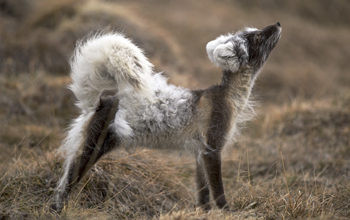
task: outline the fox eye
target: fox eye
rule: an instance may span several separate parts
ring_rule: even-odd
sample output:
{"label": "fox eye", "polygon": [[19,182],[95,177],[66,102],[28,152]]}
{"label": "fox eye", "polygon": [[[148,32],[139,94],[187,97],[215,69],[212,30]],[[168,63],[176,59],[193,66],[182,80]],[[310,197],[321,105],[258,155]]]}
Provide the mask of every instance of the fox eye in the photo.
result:
{"label": "fox eye", "polygon": [[255,41],[260,41],[261,37],[261,33],[257,33],[255,36]]}

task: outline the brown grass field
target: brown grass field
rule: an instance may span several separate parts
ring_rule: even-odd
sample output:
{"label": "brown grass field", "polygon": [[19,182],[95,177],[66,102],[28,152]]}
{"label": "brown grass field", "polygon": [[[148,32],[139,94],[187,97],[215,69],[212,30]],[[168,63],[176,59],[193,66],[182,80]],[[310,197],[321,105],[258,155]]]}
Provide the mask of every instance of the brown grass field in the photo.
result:
{"label": "brown grass field", "polygon": [[[141,1],[91,0],[87,1],[69,0],[0,0],[0,220],[17,219],[237,219],[350,219],[350,2],[346,0],[290,0],[286,1],[272,0],[223,0],[171,1],[149,0]],[[270,57],[253,91],[253,98],[259,102],[255,119],[244,127],[236,143],[224,152],[223,172],[225,192],[230,205],[235,212],[224,212],[215,208],[208,213],[195,208],[194,159],[186,152],[157,151],[142,149],[131,152],[116,151],[100,160],[74,190],[70,197],[69,204],[58,217],[49,211],[50,200],[56,183],[62,174],[62,160],[54,153],[58,148],[70,121],[78,115],[78,109],[74,106],[75,96],[66,88],[70,81],[68,61],[77,40],[93,30],[104,29],[121,31],[143,48],[158,71],[164,71],[171,83],[194,89],[204,88],[219,82],[222,71],[209,62],[205,49],[206,43],[218,36],[248,26],[260,28],[279,21],[283,28],[282,38]]]}

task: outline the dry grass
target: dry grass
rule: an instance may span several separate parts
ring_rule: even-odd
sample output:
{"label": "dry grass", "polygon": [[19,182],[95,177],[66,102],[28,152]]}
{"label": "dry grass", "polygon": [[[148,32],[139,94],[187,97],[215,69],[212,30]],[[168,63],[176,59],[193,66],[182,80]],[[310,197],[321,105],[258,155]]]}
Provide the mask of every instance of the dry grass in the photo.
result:
{"label": "dry grass", "polygon": [[[46,219],[51,218],[74,219],[268,219],[350,219],[350,83],[349,70],[350,44],[345,43],[350,39],[349,16],[350,5],[346,0],[332,1],[280,1],[276,0],[222,1],[205,0],[198,2],[181,0],[177,1],[114,1],[96,0],[82,1],[70,0],[58,1],[0,0],[0,122],[0,219]],[[193,88],[202,88],[217,82],[222,74],[206,60],[205,44],[218,35],[240,28],[245,25],[261,27],[277,21],[281,22],[284,36],[271,56],[255,89],[256,99],[261,100],[258,117],[244,128],[241,136],[236,144],[226,151],[223,164],[224,185],[229,203],[234,212],[223,212],[214,208],[210,213],[195,208],[194,160],[184,152],[182,156],[173,157],[177,152],[139,151],[131,153],[119,151],[102,159],[75,189],[66,208],[60,217],[52,215],[48,209],[54,186],[62,173],[62,161],[54,154],[71,119],[77,115],[73,96],[65,87],[70,82],[68,60],[77,39],[94,29],[105,28],[121,31],[135,40],[146,52],[158,70],[164,70],[172,83]]]}
{"label": "dry grass", "polygon": [[[92,169],[72,195],[67,209],[64,210],[60,217],[85,219],[90,214],[96,215],[113,216],[120,218],[146,218],[159,215],[159,213],[179,210],[182,207],[188,206],[189,202],[193,202],[189,196],[188,189],[182,184],[180,172],[166,165],[164,161],[152,155],[152,152],[143,151],[129,155],[125,153],[121,152],[122,156],[105,158],[96,166]],[[59,177],[62,172],[61,161],[57,161],[54,154],[49,153],[40,156],[40,161],[37,155],[32,154],[26,159],[18,158],[1,178],[1,201],[3,214],[15,218],[22,218],[28,215],[33,218],[44,218],[52,215],[49,211],[50,199],[53,194],[53,190]],[[81,216],[76,214],[82,209],[86,209],[87,213]]]}

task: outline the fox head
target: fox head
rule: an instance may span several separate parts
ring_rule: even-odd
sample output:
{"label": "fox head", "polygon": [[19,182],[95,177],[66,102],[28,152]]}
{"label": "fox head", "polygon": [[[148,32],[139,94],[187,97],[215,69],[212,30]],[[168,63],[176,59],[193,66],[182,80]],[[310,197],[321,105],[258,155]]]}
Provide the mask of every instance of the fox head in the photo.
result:
{"label": "fox head", "polygon": [[262,29],[250,28],[246,28],[233,34],[230,34],[225,36],[221,36],[214,40],[209,42],[206,47],[209,59],[218,66],[225,70],[229,70],[232,72],[236,72],[247,69],[251,69],[255,72],[258,72],[264,64],[280,38],[282,29],[280,24],[278,21],[277,23],[266,27]]}

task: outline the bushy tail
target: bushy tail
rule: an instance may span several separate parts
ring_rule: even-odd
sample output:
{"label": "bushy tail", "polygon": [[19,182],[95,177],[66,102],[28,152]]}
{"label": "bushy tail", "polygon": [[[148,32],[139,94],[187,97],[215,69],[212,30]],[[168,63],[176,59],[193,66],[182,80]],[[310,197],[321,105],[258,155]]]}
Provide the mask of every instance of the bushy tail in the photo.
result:
{"label": "bushy tail", "polygon": [[142,50],[136,46],[128,39],[122,35],[117,33],[108,33],[106,34],[99,34],[79,43],[78,44],[71,61],[71,76],[73,81],[70,88],[74,93],[78,100],[77,105],[80,109],[87,111],[94,111],[98,105],[101,94],[105,90],[118,89],[118,94],[122,96],[124,94],[141,94],[152,100],[153,92],[152,86],[153,70],[153,66],[144,55]]}

